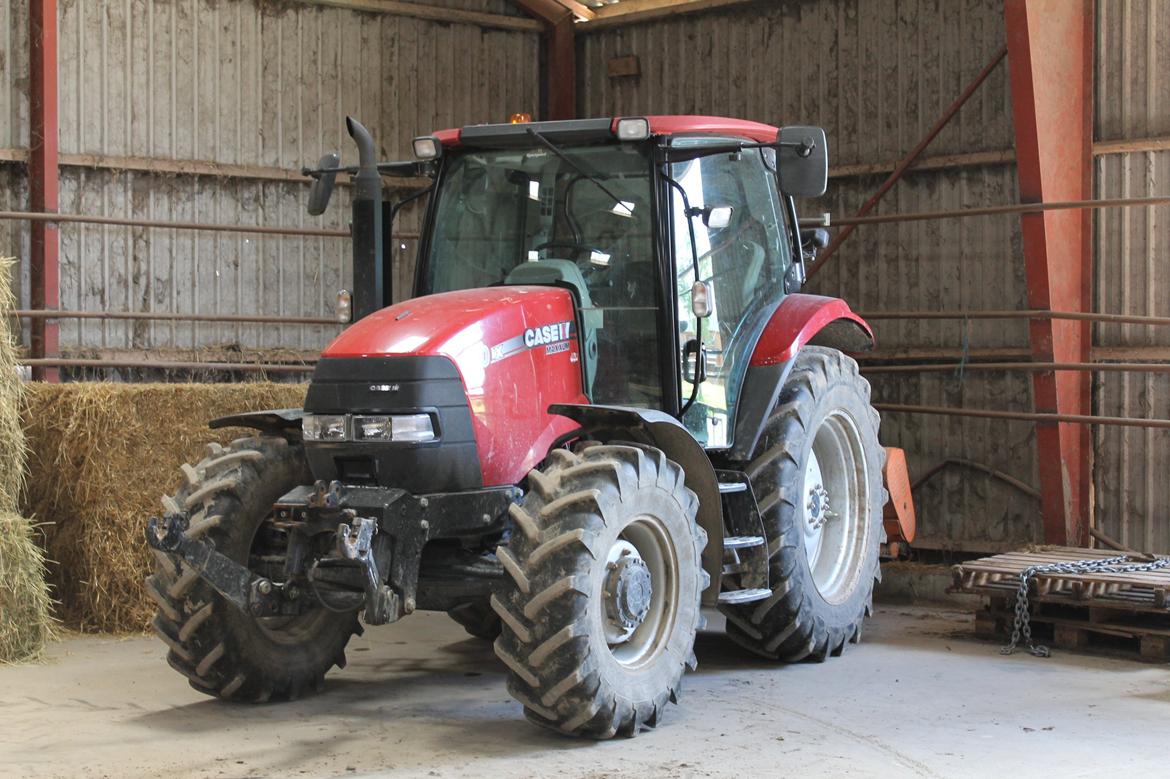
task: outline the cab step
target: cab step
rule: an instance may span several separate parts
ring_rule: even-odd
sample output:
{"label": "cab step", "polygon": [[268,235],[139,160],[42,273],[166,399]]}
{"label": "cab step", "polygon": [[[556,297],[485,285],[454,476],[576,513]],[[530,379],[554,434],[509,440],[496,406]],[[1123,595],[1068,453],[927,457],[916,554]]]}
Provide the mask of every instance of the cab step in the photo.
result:
{"label": "cab step", "polygon": [[724,550],[733,549],[741,549],[764,546],[766,542],[765,538],[761,536],[729,536],[724,538],[723,543]]}
{"label": "cab step", "polygon": [[719,482],[719,492],[723,494],[745,492],[748,488],[748,484],[745,482]]}
{"label": "cab step", "polygon": [[770,589],[763,588],[761,589],[754,589],[732,590],[720,593],[718,600],[718,604],[732,605],[736,605],[758,601],[770,598],[773,594]]}

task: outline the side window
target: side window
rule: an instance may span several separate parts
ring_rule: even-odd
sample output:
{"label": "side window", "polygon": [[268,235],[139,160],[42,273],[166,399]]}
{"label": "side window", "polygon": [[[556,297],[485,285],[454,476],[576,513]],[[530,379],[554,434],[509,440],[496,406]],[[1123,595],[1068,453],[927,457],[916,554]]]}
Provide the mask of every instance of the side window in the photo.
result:
{"label": "side window", "polygon": [[[700,215],[688,217],[682,195],[672,188],[672,232],[676,263],[680,344],[698,340],[700,324],[692,313],[691,291],[697,276],[711,289],[710,315],[701,321],[701,340],[705,355],[706,379],[700,383],[696,401],[682,419],[698,440],[710,449],[729,446],[735,405],[756,336],[784,293],[784,276],[791,261],[781,203],[774,177],[757,149],[732,156],[719,154],[673,165],[671,174],[685,192],[692,212],[708,207],[731,207],[731,218],[725,226],[708,226]],[[694,387],[686,378],[693,368],[682,375],[682,404],[690,399]],[[693,252],[688,227],[696,232]]]}

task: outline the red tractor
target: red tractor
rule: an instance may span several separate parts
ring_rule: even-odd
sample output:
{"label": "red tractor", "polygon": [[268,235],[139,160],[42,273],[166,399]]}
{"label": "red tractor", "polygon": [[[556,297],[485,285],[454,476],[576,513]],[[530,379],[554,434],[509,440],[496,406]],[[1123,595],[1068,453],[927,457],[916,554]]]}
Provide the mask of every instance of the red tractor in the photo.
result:
{"label": "red tractor", "polygon": [[[472,634],[490,640],[509,673],[509,690],[536,724],[592,739],[631,735],[658,723],[667,703],[676,701],[706,606],[724,613],[730,638],[769,659],[821,661],[858,641],[871,601],[883,532],[883,450],[868,385],[847,353],[871,347],[872,331],[842,300],[800,293],[806,262],[825,241],[824,230],[802,229],[793,198],[823,195],[828,173],[824,130],[708,117],[652,116],[472,126],[415,139],[413,162],[378,163],[370,133],[350,118],[360,164],[342,169],[332,154],[311,171],[310,213],[322,213],[338,172],[352,175],[354,293],[339,295],[339,312],[353,323],[322,352],[303,407],[216,419],[211,427],[248,427],[256,432],[183,468],[186,482],[145,533],[159,563],[147,586],[160,607],[154,626],[169,649],[168,662],[203,693],[242,702],[291,699],[318,689],[362,624],[385,624],[421,609],[446,611]],[[382,203],[382,174],[430,177],[427,208],[411,298],[391,306],[389,235],[399,204]]]}

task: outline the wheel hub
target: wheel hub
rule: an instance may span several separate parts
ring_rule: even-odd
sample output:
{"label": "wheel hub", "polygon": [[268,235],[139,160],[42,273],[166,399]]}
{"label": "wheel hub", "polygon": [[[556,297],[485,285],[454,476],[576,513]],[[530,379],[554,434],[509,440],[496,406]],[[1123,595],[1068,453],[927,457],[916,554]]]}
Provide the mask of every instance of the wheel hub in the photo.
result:
{"label": "wheel hub", "polygon": [[831,519],[837,515],[830,508],[828,491],[819,483],[810,488],[808,501],[806,505],[808,521],[813,530],[820,530]]}
{"label": "wheel hub", "polygon": [[629,639],[646,618],[650,610],[653,595],[652,576],[649,568],[632,544],[619,540],[611,552],[607,567],[603,596],[607,622],[607,638],[610,644],[623,643]]}

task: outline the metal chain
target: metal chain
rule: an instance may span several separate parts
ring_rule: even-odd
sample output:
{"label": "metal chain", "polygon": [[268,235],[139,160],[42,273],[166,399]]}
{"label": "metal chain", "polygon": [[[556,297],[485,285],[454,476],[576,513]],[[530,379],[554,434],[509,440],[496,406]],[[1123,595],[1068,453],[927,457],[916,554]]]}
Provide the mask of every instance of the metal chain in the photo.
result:
{"label": "metal chain", "polygon": [[1050,649],[1046,646],[1036,644],[1032,638],[1030,619],[1029,588],[1032,579],[1039,574],[1058,573],[1074,574],[1081,573],[1126,573],[1150,571],[1170,567],[1170,557],[1157,558],[1150,562],[1134,562],[1130,554],[1115,557],[1071,562],[1060,562],[1030,566],[1021,572],[1014,612],[1014,621],[1010,643],[1001,649],[1001,654],[1009,655],[1014,652],[1022,636],[1029,652],[1035,657],[1050,657]]}

